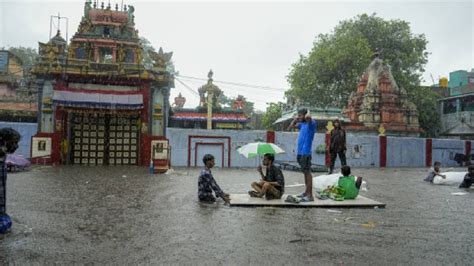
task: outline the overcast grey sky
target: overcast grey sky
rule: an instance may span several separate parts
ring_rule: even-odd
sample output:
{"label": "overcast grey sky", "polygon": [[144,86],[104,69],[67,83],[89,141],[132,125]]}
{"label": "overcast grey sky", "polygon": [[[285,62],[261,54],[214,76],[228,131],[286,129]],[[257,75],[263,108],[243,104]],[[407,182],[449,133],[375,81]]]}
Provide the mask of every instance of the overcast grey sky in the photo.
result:
{"label": "overcast grey sky", "polygon": [[[245,1],[229,1],[211,2],[189,1],[157,2],[133,0],[125,0],[124,3],[135,6],[135,20],[139,35],[149,39],[155,48],[163,47],[164,51],[174,51],[173,60],[177,70],[182,75],[205,78],[212,67],[215,80],[235,82],[271,87],[276,89],[266,90],[218,84],[227,96],[243,95],[256,103],[257,109],[264,110],[267,102],[283,101],[284,89],[289,87],[286,78],[292,63],[296,62],[300,53],[307,54],[313,46],[313,41],[318,34],[330,32],[341,20],[348,19],[363,13],[375,13],[386,19],[400,19],[410,22],[413,33],[418,34],[424,33],[429,41],[427,49],[430,53],[429,59],[424,76],[425,84],[431,84],[430,73],[436,81],[440,76],[448,76],[450,71],[474,69],[474,8],[473,1],[403,1],[392,2],[382,1],[308,1],[304,2],[274,1],[253,2]],[[60,14],[69,18],[69,38],[75,33],[83,12],[84,1],[28,1],[22,0],[10,1],[0,0],[0,46],[28,46],[37,48],[37,41],[44,42],[48,41],[50,16]],[[180,83],[176,81],[176,88],[171,91],[172,99],[181,91],[187,98],[186,107],[195,107],[198,103],[198,98],[191,93]],[[189,86],[196,90],[205,81],[196,81],[181,79]],[[110,0],[113,5],[123,0]],[[66,28],[61,27],[64,34]]]}

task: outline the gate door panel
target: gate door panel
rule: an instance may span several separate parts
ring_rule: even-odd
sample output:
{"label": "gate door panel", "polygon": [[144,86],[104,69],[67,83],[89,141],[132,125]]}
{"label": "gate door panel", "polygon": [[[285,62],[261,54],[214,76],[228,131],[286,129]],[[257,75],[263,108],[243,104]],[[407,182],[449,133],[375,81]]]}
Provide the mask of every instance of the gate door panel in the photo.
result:
{"label": "gate door panel", "polygon": [[138,162],[139,129],[138,124],[138,115],[113,115],[110,117],[109,144],[109,165],[136,165]]}
{"label": "gate door panel", "polygon": [[101,165],[105,163],[105,132],[106,134],[105,118],[104,114],[86,114],[75,114],[73,121],[73,126],[72,130],[73,138],[73,147],[72,151],[73,163],[79,165]]}

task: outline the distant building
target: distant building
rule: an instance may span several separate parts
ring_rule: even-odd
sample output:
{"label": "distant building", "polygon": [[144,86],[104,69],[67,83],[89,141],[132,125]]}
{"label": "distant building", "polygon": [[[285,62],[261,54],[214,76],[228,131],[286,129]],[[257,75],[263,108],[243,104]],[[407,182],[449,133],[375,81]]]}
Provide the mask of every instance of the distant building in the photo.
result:
{"label": "distant building", "polygon": [[326,126],[328,122],[338,119],[340,120],[342,124],[349,122],[349,119],[342,114],[342,109],[333,107],[325,108],[314,107],[309,105],[301,104],[297,104],[284,107],[284,111],[282,112],[282,116],[274,122],[274,126],[277,131],[286,131],[291,122],[297,114],[300,108],[305,108],[310,111],[311,117],[317,121],[318,121],[318,125],[317,132],[326,132]]}
{"label": "distant building", "polygon": [[37,111],[36,94],[29,90],[30,86],[30,82],[27,78],[23,70],[23,63],[21,59],[14,54],[6,50],[0,50],[0,121],[21,122],[35,122],[37,117]]}
{"label": "distant building", "polygon": [[238,97],[230,108],[221,107],[219,99],[222,92],[217,86],[213,84],[213,73],[211,69],[208,75],[208,83],[202,86],[198,90],[200,97],[200,103],[198,107],[194,108],[183,108],[186,99],[181,94],[175,98],[169,124],[170,127],[184,128],[215,129],[246,129],[250,119],[244,112],[243,109],[245,103],[243,99]]}
{"label": "distant building", "polygon": [[474,139],[474,68],[470,72],[462,70],[455,71],[450,73],[449,88],[449,95],[439,100],[439,111],[441,118],[442,129],[440,134],[444,136],[466,139]]}

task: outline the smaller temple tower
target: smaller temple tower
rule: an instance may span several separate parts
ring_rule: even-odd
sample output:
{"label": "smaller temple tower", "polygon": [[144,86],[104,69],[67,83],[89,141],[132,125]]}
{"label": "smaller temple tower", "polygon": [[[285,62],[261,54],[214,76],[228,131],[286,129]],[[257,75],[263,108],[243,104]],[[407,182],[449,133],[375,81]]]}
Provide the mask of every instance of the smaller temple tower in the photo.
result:
{"label": "smaller temple tower", "polygon": [[356,91],[351,93],[347,107],[343,111],[344,115],[348,117],[351,121],[347,127],[349,130],[362,131],[377,132],[379,128],[383,128],[388,135],[408,136],[418,136],[421,131],[418,120],[418,112],[416,106],[408,100],[406,92],[404,88],[398,86],[391,72],[390,66],[386,64],[379,58],[379,54],[375,53],[374,58],[361,78]]}
{"label": "smaller temple tower", "polygon": [[248,116],[244,112],[245,102],[244,97],[240,95],[227,107],[225,103],[221,105],[221,100],[223,93],[221,89],[213,83],[213,72],[211,69],[208,74],[208,78],[207,83],[198,88],[198,91],[200,100],[199,105],[195,108],[183,108],[186,99],[180,94],[175,99],[173,113],[170,117],[170,126],[173,127],[183,128],[220,129],[244,129],[250,120]]}

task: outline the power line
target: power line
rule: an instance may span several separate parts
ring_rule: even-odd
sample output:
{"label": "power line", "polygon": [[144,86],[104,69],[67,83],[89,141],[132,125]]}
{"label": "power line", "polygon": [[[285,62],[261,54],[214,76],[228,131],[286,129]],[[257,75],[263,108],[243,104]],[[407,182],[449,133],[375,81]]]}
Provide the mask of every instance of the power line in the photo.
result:
{"label": "power line", "polygon": [[[215,83],[219,83],[237,86],[246,87],[250,88],[266,90],[275,91],[281,91],[283,92],[287,90],[287,89],[271,87],[267,86],[254,85],[242,83],[233,82],[225,81],[221,81],[213,80]],[[180,74],[176,74],[176,76],[183,78],[198,80],[203,81],[207,81],[207,79],[200,78],[189,76],[182,75]]]}
{"label": "power line", "polygon": [[175,81],[176,80],[180,83],[187,89],[193,93],[193,95],[194,95],[200,98],[200,95],[191,88],[189,86],[179,79],[175,77]]}

